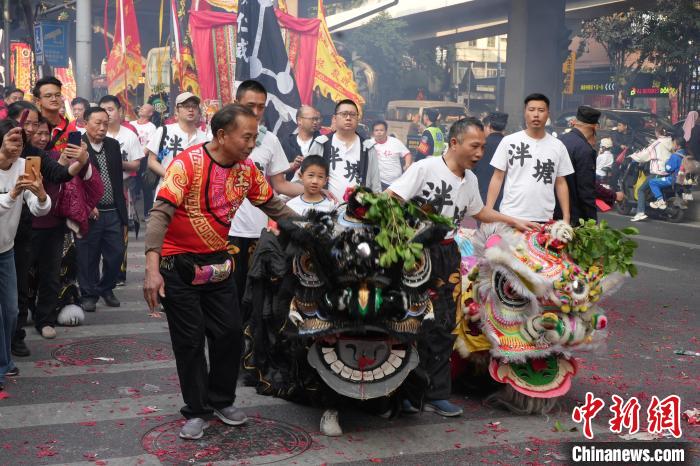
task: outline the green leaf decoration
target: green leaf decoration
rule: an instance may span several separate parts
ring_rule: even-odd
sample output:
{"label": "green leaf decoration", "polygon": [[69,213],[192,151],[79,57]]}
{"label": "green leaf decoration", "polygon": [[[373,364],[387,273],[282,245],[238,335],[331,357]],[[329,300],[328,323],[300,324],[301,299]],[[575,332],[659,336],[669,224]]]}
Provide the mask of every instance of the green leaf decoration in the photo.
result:
{"label": "green leaf decoration", "polygon": [[410,225],[415,225],[419,221],[428,221],[454,228],[454,224],[451,218],[425,211],[412,201],[404,203],[385,193],[372,193],[358,187],[360,193],[355,197],[362,205],[368,208],[364,216],[364,220],[379,226],[381,230],[375,238],[381,250],[379,261],[379,266],[387,268],[402,261],[406,270],[412,269],[420,259],[423,249],[422,244],[412,243],[416,230]]}
{"label": "green leaf decoration", "polygon": [[637,269],[633,262],[634,252],[639,245],[629,237],[639,234],[639,229],[632,227],[627,227],[620,230],[610,227],[604,219],[598,224],[593,220],[584,221],[580,219],[580,224],[575,229],[574,239],[566,245],[566,251],[569,255],[583,270],[587,270],[592,266],[600,266],[606,275],[614,272],[629,273],[633,278],[637,273]]}

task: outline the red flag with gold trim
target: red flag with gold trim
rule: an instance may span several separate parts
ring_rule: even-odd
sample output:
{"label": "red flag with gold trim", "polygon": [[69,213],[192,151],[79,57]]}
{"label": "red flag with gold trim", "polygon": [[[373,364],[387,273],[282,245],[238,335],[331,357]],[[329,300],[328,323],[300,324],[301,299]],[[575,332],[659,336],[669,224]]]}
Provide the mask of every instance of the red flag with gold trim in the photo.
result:
{"label": "red flag with gold trim", "polygon": [[133,0],[116,0],[116,15],[114,39],[107,63],[107,77],[109,94],[117,95],[128,87],[135,89],[143,72],[139,30],[134,8]]}

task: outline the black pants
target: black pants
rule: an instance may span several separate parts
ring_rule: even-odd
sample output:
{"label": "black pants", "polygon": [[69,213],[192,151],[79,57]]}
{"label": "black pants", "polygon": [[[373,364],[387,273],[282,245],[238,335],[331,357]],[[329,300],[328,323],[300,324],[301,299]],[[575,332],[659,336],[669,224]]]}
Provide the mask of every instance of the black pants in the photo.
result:
{"label": "black pants", "polygon": [[[238,303],[240,307],[242,300],[245,293],[248,273],[259,238],[250,238],[229,236],[229,252],[232,256],[234,261],[234,278],[238,294]],[[248,319],[244,317],[244,322]]]}
{"label": "black pants", "polygon": [[[116,210],[100,211],[99,218],[95,221],[91,221],[88,234],[81,239],[76,239],[78,270],[78,278],[82,297],[97,298],[112,292],[116,285],[117,279],[124,254],[123,231],[123,224]],[[100,275],[100,260],[102,260],[102,272]]]}
{"label": "black pants", "polygon": [[35,270],[34,276],[36,280],[36,305],[34,313],[35,328],[39,331],[45,326],[55,326],[59,312],[58,303],[61,281],[60,272],[65,230],[65,226],[60,226],[48,229],[34,229],[32,232],[31,265]]}
{"label": "black pants", "polygon": [[456,243],[452,242],[445,245],[432,246],[430,251],[432,266],[439,283],[435,289],[436,295],[433,301],[433,305],[435,318],[434,322],[424,322],[425,329],[418,342],[418,351],[420,359],[420,367],[428,374],[430,381],[425,397],[428,400],[435,400],[448,399],[451,393],[451,375],[450,358],[452,353],[455,336],[451,333],[455,326],[456,312],[456,303],[453,297],[454,286],[462,286],[450,282],[450,276],[459,277],[461,257]]}
{"label": "black pants", "polygon": [[[193,285],[183,282],[173,263],[174,256],[161,260],[161,271],[165,284],[165,297],[162,302],[167,318],[182,393],[185,405],[180,412],[187,418],[210,416],[213,408],[219,409],[232,405],[234,401],[242,348],[242,330],[235,283],[232,276],[219,284]],[[209,357],[209,372],[204,350],[205,336],[208,341]]]}
{"label": "black pants", "polygon": [[18,302],[19,313],[15,333],[13,336],[13,341],[22,340],[26,337],[26,331],[22,328],[27,325],[29,304],[29,271],[31,260],[31,256],[32,240],[30,222],[28,229],[26,225],[21,222],[16,235],[14,244],[15,258],[15,267],[17,280]]}

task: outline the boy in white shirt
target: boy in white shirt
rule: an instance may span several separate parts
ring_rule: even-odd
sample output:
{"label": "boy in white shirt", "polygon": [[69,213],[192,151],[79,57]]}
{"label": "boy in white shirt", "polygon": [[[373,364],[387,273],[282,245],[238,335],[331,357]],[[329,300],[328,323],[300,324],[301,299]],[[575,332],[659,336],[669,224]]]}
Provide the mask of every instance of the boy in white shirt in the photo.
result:
{"label": "boy in white shirt", "polygon": [[328,178],[329,164],[322,156],[312,155],[305,158],[300,167],[300,178],[304,188],[304,193],[288,201],[286,205],[303,217],[309,210],[313,210],[327,212],[331,211],[336,207],[336,203],[322,193],[322,189],[326,185]]}
{"label": "boy in white shirt", "polygon": [[526,129],[503,137],[491,161],[494,171],[489,185],[486,206],[493,207],[505,180],[500,210],[502,214],[537,222],[546,222],[552,219],[555,206],[555,193],[562,211],[562,217],[565,222],[570,223],[569,192],[565,177],[574,171],[567,149],[562,142],[546,132],[545,126],[549,116],[549,99],[541,94],[531,94],[526,97],[524,113]]}
{"label": "boy in white shirt", "polygon": [[608,174],[608,170],[612,168],[614,157],[611,151],[613,146],[613,142],[611,138],[602,138],[600,145],[600,149],[596,159],[596,179],[600,182],[607,178]]}

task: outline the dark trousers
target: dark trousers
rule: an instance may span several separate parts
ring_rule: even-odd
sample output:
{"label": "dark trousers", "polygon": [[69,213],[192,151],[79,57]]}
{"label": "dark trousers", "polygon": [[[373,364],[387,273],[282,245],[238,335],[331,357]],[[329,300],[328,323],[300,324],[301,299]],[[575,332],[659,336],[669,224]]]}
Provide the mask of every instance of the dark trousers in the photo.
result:
{"label": "dark trousers", "polygon": [[119,281],[126,282],[127,265],[128,245],[128,226],[123,226],[122,233],[122,240],[124,245],[122,261],[120,265],[119,272],[117,279]]}
{"label": "dark trousers", "polygon": [[[175,258],[171,256],[161,260],[161,271],[165,284],[165,296],[162,300],[163,308],[167,317],[180,385],[185,405],[180,411],[185,418],[210,416],[213,409],[219,409],[232,405],[234,401],[242,348],[242,329],[235,284],[233,276],[218,284],[192,285],[184,282],[173,264]],[[209,372],[204,350],[205,336],[208,342],[209,356]]]}
{"label": "dark trousers", "polygon": [[455,242],[449,244],[431,247],[431,263],[440,284],[435,289],[436,295],[433,300],[433,306],[435,318],[434,322],[424,322],[425,329],[418,341],[417,347],[420,359],[419,366],[428,374],[430,381],[425,397],[428,400],[435,400],[448,399],[451,393],[451,377],[450,358],[452,353],[455,336],[451,333],[455,326],[456,312],[456,303],[453,297],[454,287],[462,285],[450,283],[450,275],[459,274],[461,257]]}
{"label": "dark trousers", "polygon": [[[234,278],[238,294],[238,303],[240,307],[242,300],[245,293],[248,273],[259,238],[250,238],[229,236],[229,252],[233,258],[234,262]],[[248,319],[244,317],[244,322]]]}
{"label": "dark trousers", "polygon": [[14,248],[15,254],[15,266],[17,286],[18,306],[19,311],[13,340],[22,340],[26,337],[26,332],[23,327],[27,325],[28,318],[29,298],[29,271],[31,260],[32,239],[31,234],[31,228],[24,228],[21,223],[15,238]]}
{"label": "dark trousers", "polygon": [[45,326],[55,326],[59,310],[58,305],[59,294],[61,285],[60,280],[60,273],[65,229],[64,225],[48,229],[33,229],[32,234],[31,265],[35,268],[36,286],[36,305],[34,313],[35,328],[40,331]]}
{"label": "dark trousers", "polygon": [[[91,222],[88,234],[81,239],[76,239],[78,270],[78,278],[82,297],[97,298],[111,292],[115,287],[124,253],[123,232],[123,225],[116,209],[107,211],[100,211],[99,219]],[[102,260],[102,272],[100,275],[100,260]]]}

